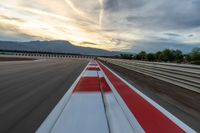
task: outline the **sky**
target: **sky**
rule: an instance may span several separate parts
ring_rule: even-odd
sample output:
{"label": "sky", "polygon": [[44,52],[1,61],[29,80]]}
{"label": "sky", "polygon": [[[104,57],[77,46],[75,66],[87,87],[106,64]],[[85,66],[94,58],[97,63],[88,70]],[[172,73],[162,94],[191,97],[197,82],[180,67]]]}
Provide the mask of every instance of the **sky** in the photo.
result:
{"label": "sky", "polygon": [[66,40],[76,45],[89,47],[100,48],[108,50],[117,51],[138,52],[142,50],[149,52],[154,52],[165,48],[174,49],[179,49],[185,52],[189,52],[194,47],[200,47],[200,0],[171,0],[173,1],[165,0],[0,0],[0,40],[15,41],[46,40]]}

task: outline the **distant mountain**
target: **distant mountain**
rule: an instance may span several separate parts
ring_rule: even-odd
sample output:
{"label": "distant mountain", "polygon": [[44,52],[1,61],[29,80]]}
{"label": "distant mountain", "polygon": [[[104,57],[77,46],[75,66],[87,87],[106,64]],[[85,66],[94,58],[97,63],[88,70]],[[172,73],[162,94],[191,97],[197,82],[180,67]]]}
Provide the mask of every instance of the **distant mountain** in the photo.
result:
{"label": "distant mountain", "polygon": [[109,56],[118,55],[122,53],[122,52],[113,51],[109,51],[95,48],[86,47],[76,46],[67,41],[57,40],[53,41],[39,41],[21,42],[16,42],[4,41],[0,41],[0,50],[14,50],[27,51],[31,51],[48,52],[64,53],[73,54],[92,55],[100,55]]}

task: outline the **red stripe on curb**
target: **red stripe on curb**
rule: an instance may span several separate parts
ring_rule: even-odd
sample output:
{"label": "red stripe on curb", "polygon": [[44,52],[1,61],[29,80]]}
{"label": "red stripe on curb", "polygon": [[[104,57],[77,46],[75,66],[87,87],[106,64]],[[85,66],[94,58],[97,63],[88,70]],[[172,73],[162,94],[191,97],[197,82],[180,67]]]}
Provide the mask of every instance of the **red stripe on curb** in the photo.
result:
{"label": "red stripe on curb", "polygon": [[100,79],[102,90],[103,88],[103,92],[111,92],[111,90],[104,77],[101,77]]}
{"label": "red stripe on curb", "polygon": [[133,90],[126,84],[105,67],[101,64],[99,64],[102,69],[119,94],[122,98],[132,113],[145,131],[145,132],[152,133],[180,133],[184,132],[183,130],[167,117],[163,114],[156,108],[147,101]]}
{"label": "red stripe on curb", "polygon": [[99,66],[96,64],[89,64],[89,66]]}
{"label": "red stripe on curb", "polygon": [[97,77],[82,77],[78,83],[74,90],[74,92],[93,92],[100,91],[99,84],[99,78]]}
{"label": "red stripe on curb", "polygon": [[87,70],[91,70],[100,71],[99,67],[87,67],[86,71]]}

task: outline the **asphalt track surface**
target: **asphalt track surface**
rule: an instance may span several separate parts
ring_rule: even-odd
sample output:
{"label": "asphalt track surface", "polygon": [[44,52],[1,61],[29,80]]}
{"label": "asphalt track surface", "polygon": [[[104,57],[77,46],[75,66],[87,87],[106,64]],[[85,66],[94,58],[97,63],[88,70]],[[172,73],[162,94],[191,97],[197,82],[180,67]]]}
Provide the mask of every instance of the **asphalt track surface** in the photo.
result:
{"label": "asphalt track surface", "polygon": [[49,60],[44,60],[26,61],[0,62],[0,133],[30,133],[35,132],[40,125],[47,116],[76,79],[82,71],[87,64],[89,60],[73,59],[53,59]]}
{"label": "asphalt track surface", "polygon": [[19,57],[21,58],[17,57],[0,57],[0,62],[9,61],[22,61],[33,60],[37,60],[33,58],[27,58]]}
{"label": "asphalt track surface", "polygon": [[198,132],[200,132],[200,94],[180,87],[160,80],[151,77],[131,70],[126,69],[116,65],[104,62],[104,64],[110,68],[122,77],[127,81],[138,89],[143,93],[152,99],[163,107],[167,110],[185,123],[192,128]]}

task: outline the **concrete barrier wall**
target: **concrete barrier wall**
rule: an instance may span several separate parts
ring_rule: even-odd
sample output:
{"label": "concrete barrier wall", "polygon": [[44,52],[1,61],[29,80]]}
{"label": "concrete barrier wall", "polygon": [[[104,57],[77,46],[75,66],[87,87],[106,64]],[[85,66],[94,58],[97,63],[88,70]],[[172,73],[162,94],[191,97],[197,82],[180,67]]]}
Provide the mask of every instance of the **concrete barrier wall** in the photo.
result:
{"label": "concrete barrier wall", "polygon": [[195,65],[183,64],[168,63],[150,62],[145,61],[127,60],[118,59],[102,58],[98,58],[101,60],[120,66],[137,72],[148,75],[155,78],[174,84],[193,91],[200,93],[200,66]]}

